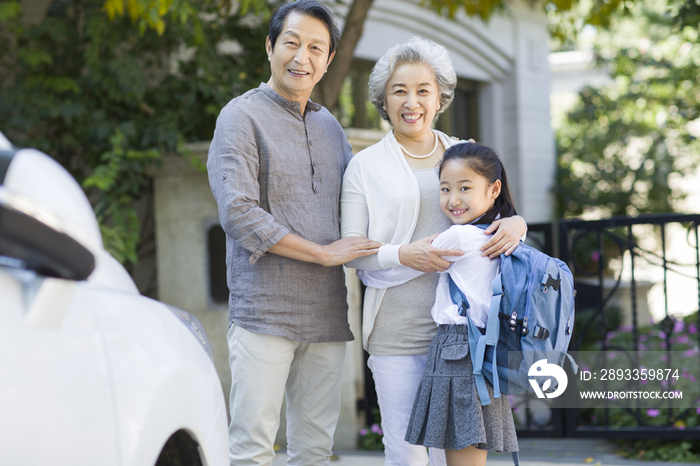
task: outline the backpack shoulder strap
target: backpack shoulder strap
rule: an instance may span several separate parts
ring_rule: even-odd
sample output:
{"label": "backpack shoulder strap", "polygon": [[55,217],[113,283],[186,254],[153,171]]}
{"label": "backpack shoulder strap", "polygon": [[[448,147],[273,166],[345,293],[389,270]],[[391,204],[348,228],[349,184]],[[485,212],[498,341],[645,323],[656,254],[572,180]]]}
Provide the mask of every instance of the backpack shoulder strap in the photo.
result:
{"label": "backpack shoulder strap", "polygon": [[475,380],[482,405],[490,404],[490,400],[483,373],[487,346],[491,346],[493,349],[491,353],[492,359],[490,363],[492,375],[492,382],[494,398],[499,398],[501,393],[499,379],[497,369],[497,346],[500,334],[500,324],[498,314],[503,293],[502,280],[502,274],[498,273],[492,282],[492,289],[493,295],[491,300],[485,334],[480,337],[477,345],[475,359],[474,370]]}
{"label": "backpack shoulder strap", "polygon": [[459,309],[458,313],[462,316],[467,317],[467,311],[470,306],[466,297],[459,287],[456,284],[451,277],[452,276],[448,273],[450,295],[452,300],[453,304],[457,305]]}
{"label": "backpack shoulder strap", "polygon": [[493,347],[491,365],[493,374],[494,398],[500,397],[500,387],[496,365],[497,357],[496,350],[500,331],[500,327],[498,314],[503,291],[502,286],[501,275],[499,272],[492,282],[493,295],[491,301],[486,330],[484,336],[470,318],[466,310],[470,307],[464,294],[448,273],[451,299],[460,309],[459,313],[467,318],[470,337],[469,336],[470,349],[473,366],[473,373],[481,404],[485,406],[491,403],[483,371],[487,345]]}

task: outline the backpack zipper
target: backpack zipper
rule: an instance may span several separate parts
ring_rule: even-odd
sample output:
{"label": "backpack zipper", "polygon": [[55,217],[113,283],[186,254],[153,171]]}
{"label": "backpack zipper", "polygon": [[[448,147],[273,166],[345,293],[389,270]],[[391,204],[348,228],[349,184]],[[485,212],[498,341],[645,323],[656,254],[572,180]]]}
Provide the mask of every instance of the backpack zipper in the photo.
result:
{"label": "backpack zipper", "polygon": [[[567,336],[571,334],[571,319],[575,309],[575,300],[572,300],[572,303],[567,320],[566,334]],[[567,275],[569,274],[563,274],[561,269],[562,268],[558,267],[560,270],[560,276],[565,275],[567,280],[571,285],[573,291],[573,287],[574,289],[573,280]]]}
{"label": "backpack zipper", "polygon": [[526,299],[526,306],[523,317],[523,322],[527,322],[527,318],[529,315],[530,303],[531,293],[534,285],[536,281],[533,272],[537,267],[539,263],[543,256],[543,253],[539,252],[533,266],[530,271],[530,276],[532,280],[528,288]]}

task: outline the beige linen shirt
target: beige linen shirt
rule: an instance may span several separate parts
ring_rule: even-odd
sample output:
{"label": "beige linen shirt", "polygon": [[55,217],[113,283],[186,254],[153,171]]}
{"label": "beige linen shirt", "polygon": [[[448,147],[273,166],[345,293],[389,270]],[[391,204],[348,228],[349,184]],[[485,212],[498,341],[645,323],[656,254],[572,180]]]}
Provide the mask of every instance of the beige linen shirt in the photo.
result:
{"label": "beige linen shirt", "polygon": [[340,342],[354,339],[348,325],[345,281],[342,266],[327,267],[266,253],[289,232],[319,244],[328,244],[340,238],[339,215],[339,200],[342,177],[352,155],[351,148],[339,123],[325,108],[309,101],[302,117],[299,103],[286,100],[264,83],[229,102],[220,113],[209,152],[207,165],[211,189],[217,202],[221,224],[227,235],[226,255],[230,321],[252,332],[282,336],[300,342]]}

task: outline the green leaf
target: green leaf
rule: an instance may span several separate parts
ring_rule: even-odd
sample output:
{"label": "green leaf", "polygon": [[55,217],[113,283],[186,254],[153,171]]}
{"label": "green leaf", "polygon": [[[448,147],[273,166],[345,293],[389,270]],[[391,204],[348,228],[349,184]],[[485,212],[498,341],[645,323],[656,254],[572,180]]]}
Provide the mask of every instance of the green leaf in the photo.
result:
{"label": "green leaf", "polygon": [[9,1],[0,3],[0,22],[7,22],[15,20],[21,15],[21,6],[20,2],[14,1]]}
{"label": "green leaf", "polygon": [[53,58],[49,53],[42,50],[34,49],[21,49],[19,53],[19,58],[31,68],[35,69],[40,66],[46,64],[53,64]]}

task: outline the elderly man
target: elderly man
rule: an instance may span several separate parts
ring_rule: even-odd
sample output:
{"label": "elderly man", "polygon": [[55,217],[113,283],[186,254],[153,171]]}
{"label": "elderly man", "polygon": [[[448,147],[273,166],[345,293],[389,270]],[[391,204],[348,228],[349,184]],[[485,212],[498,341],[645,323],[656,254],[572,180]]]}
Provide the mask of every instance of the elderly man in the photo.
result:
{"label": "elderly man", "polygon": [[272,16],[266,46],[271,69],[271,80],[232,100],[220,111],[207,163],[211,188],[218,204],[221,223],[227,235],[227,256],[230,320],[228,336],[232,382],[230,398],[231,425],[229,431],[231,465],[267,465],[275,456],[273,448],[283,396],[287,403],[288,465],[328,465],[340,406],[340,385],[346,342],[353,339],[347,320],[346,291],[341,263],[376,253],[379,243],[363,238],[339,239],[339,193],[343,173],[352,153],[341,126],[325,108],[310,101],[309,96],[332,60],[339,35],[332,13],[316,0],[301,0],[280,7]]}

